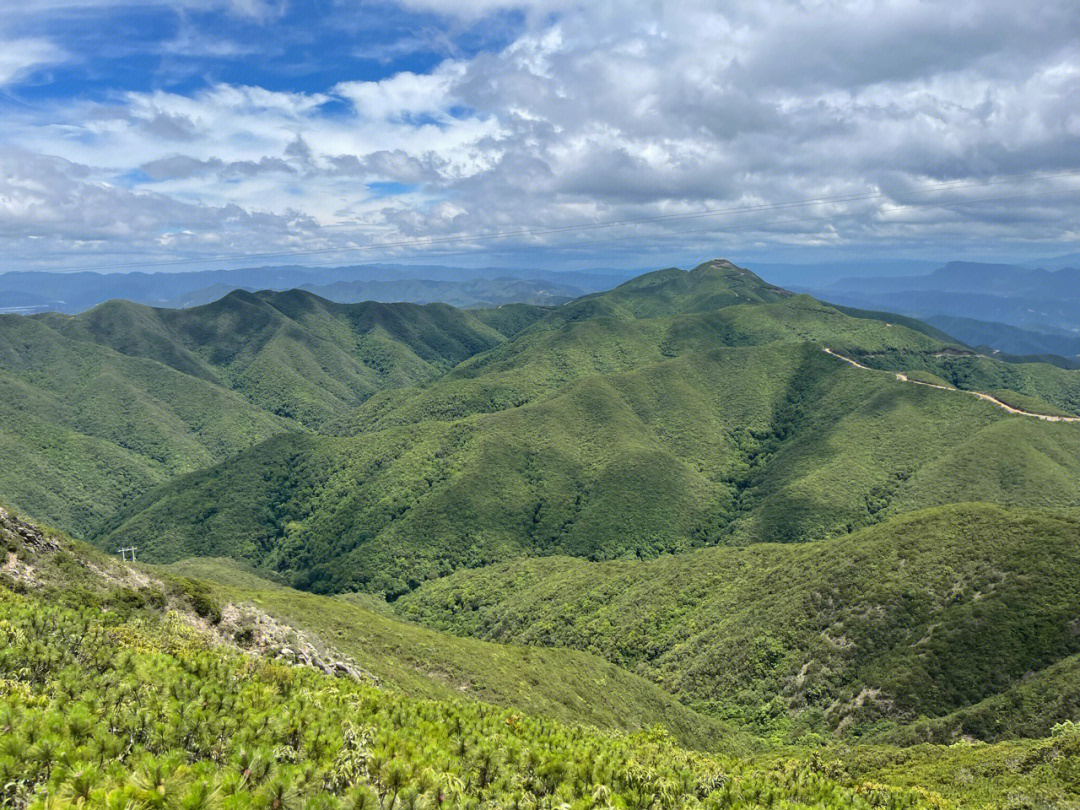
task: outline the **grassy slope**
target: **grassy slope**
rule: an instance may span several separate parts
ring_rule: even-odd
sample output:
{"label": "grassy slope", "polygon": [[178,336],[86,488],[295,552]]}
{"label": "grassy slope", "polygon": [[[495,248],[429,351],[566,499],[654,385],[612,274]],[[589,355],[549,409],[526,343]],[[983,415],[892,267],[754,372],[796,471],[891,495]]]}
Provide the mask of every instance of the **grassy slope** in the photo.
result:
{"label": "grassy slope", "polygon": [[229,560],[196,559],[170,565],[168,571],[211,583],[216,596],[221,602],[250,603],[283,622],[313,635],[355,660],[387,686],[412,697],[445,699],[463,696],[575,723],[632,731],[656,724],[665,725],[681,743],[699,748],[748,749],[749,737],[688,709],[653,684],[596,657],[571,650],[543,650],[490,643],[443,634],[369,609],[346,597],[325,597],[277,586],[242,569]]}
{"label": "grassy slope", "polygon": [[[957,505],[922,511],[825,543],[709,549],[647,562],[588,562],[566,558],[515,561],[430,582],[394,605],[400,613],[444,630],[496,640],[586,649],[646,676],[700,710],[765,722],[792,709],[820,716],[828,727],[870,730],[880,719],[903,722],[948,714],[1023,687],[1024,678],[1080,651],[1073,623],[1080,608],[1080,518],[1074,513],[1051,513],[978,505]],[[1053,681],[1071,696],[1041,710],[1009,720],[1019,732],[1044,734],[1080,696],[1074,665]],[[934,735],[941,740],[955,733],[998,735],[986,722],[987,706],[940,721]]]}
{"label": "grassy slope", "polygon": [[359,594],[329,597],[296,591],[257,575],[230,560],[192,559],[166,566],[133,565],[50,529],[44,532],[59,548],[46,552],[27,544],[9,529],[8,519],[0,510],[0,551],[16,558],[0,568],[0,588],[28,592],[23,566],[31,566],[31,594],[63,604],[122,610],[157,604],[188,615],[220,616],[226,605],[254,606],[329,652],[331,658],[346,657],[377,678],[381,687],[417,699],[479,701],[553,718],[558,721],[629,733],[661,725],[683,746],[744,754],[761,746],[750,734],[688,709],[655,685],[600,658],[573,650],[544,650],[465,639],[419,626],[391,614],[383,602]]}
{"label": "grassy slope", "polygon": [[1031,405],[1036,412],[1061,413],[1072,415],[1080,415],[1080,370],[1063,368],[1043,362],[1008,362],[981,355],[953,356],[937,356],[933,353],[921,351],[913,352],[892,349],[878,355],[864,355],[858,359],[868,365],[895,370],[922,370],[944,378],[949,384],[962,389],[985,392],[1001,391]]}

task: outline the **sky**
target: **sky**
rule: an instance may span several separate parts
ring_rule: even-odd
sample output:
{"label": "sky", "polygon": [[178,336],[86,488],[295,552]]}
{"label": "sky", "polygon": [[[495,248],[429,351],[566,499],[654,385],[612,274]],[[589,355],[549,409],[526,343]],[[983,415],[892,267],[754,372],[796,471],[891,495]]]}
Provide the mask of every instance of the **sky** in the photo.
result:
{"label": "sky", "polygon": [[22,0],[0,4],[0,270],[184,269],[273,263],[347,264],[394,261],[580,268],[685,265],[714,256],[763,261],[1046,257],[1080,250],[1080,3],[1068,0],[1021,4],[1011,0],[732,0],[728,2],[513,0],[366,2],[347,0]]}

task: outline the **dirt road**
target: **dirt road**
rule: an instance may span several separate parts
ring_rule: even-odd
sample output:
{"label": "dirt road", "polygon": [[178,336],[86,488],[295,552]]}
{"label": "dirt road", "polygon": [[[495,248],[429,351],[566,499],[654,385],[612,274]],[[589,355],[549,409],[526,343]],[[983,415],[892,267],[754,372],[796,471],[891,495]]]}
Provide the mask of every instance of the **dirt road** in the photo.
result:
{"label": "dirt road", "polygon": [[[923,386],[944,390],[953,390],[976,397],[994,404],[1010,413],[1026,416],[1052,422],[1080,422],[1080,416],[1060,416],[1036,413],[1013,407],[986,393],[953,388],[946,386],[911,379],[905,374],[901,372],[885,372],[894,374],[897,380]],[[833,351],[827,347],[823,347],[824,352],[844,361],[857,368],[871,371],[875,370],[839,353]]]}

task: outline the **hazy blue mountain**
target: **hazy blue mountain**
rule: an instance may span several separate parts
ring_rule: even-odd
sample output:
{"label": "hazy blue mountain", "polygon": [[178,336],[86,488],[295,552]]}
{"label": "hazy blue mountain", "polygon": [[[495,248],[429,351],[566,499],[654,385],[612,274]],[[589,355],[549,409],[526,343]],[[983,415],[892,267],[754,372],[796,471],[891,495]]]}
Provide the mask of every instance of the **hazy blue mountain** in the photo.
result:
{"label": "hazy blue mountain", "polygon": [[940,261],[934,261],[898,258],[894,259],[875,259],[855,261],[850,260],[790,263],[772,262],[747,262],[747,266],[751,267],[758,275],[770,282],[791,289],[820,289],[841,279],[868,277],[908,277],[928,274],[942,265]]}
{"label": "hazy blue mountain", "polygon": [[1033,299],[1065,297],[1072,299],[1080,298],[1080,269],[1074,267],[1057,270],[1035,269],[1015,265],[968,262],[951,262],[926,275],[878,276],[865,276],[840,279],[827,289],[848,292],[876,293],[910,291],[934,291],[1019,296]]}
{"label": "hazy blue mountain", "polygon": [[985,346],[1016,355],[1057,355],[1074,358],[1080,355],[1080,335],[1075,336],[1048,334],[1022,329],[1005,324],[959,317],[939,315],[927,318],[927,322],[943,331],[972,346]]}
{"label": "hazy blue mountain", "polygon": [[[412,265],[371,264],[339,267],[276,266],[204,271],[107,273],[85,271],[66,273],[32,271],[0,273],[0,312],[32,313],[46,311],[78,313],[111,299],[121,299],[154,306],[175,308],[201,305],[219,299],[232,290],[280,290],[307,288],[345,304],[373,298],[386,301],[442,302],[466,306],[524,300],[541,297],[540,290],[551,290],[549,303],[611,288],[635,275],[633,271],[602,269],[574,271],[560,271],[500,267],[468,268],[438,265]],[[466,289],[436,286],[497,281],[508,290],[499,292],[493,285],[473,301]],[[373,284],[397,284],[414,282],[408,295],[393,287],[364,287]],[[520,281],[541,285],[535,289],[515,287]],[[346,287],[321,288],[339,284],[357,284],[355,292]]]}
{"label": "hazy blue mountain", "polygon": [[[1026,332],[1070,338],[1080,336],[1080,269],[1069,267],[1053,270],[998,263],[951,262],[928,274],[916,275],[863,275],[846,277],[826,285],[797,285],[792,288],[837,304],[876,310],[888,310],[929,321],[939,318],[960,319],[1005,325]],[[1017,353],[1025,344],[1030,348],[1041,343],[1007,331],[961,326],[950,332],[972,345],[987,345],[1004,352]],[[1071,350],[1068,341],[1052,353]],[[1034,353],[1047,353],[1044,348]]]}
{"label": "hazy blue mountain", "polygon": [[556,305],[565,303],[587,292],[584,288],[542,279],[495,278],[464,281],[441,281],[425,279],[410,279],[383,281],[341,281],[323,285],[306,285],[302,288],[335,302],[348,303],[370,300],[388,302],[443,303],[462,308],[497,306],[510,303],[521,303],[537,305]]}

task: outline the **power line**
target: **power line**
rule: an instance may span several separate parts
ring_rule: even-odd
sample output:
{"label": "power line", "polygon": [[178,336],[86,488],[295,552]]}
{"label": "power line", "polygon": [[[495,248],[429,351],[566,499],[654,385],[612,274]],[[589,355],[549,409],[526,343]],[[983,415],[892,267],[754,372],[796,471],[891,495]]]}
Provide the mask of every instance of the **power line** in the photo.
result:
{"label": "power line", "polygon": [[[218,254],[206,257],[125,263],[91,265],[64,269],[70,271],[116,270],[146,267],[165,267],[216,262],[313,256],[337,253],[353,253],[402,248],[418,248],[457,243],[485,241],[524,236],[535,237],[634,225],[690,220],[718,216],[756,213],[799,208],[832,203],[860,202],[889,197],[888,192],[876,191],[820,197],[809,199],[642,217],[539,229],[522,229],[481,234],[418,238],[376,244],[343,246],[293,251],[281,251],[235,254]],[[979,188],[1018,182],[1033,182],[1048,179],[1080,176],[1080,170],[1036,175],[1016,175],[1009,178],[978,182],[955,181],[927,186],[910,193],[920,195],[971,188]],[[961,205],[979,201],[962,200],[937,203],[926,202],[904,204],[884,210],[899,210],[904,208]],[[1051,191],[982,200],[1007,199],[1056,193]],[[817,216],[785,221],[794,222],[833,218]],[[614,241],[607,237],[595,242]],[[440,253],[436,255],[455,255],[451,253]],[[711,228],[706,230],[732,230]],[[642,237],[617,237],[625,239]]]}

